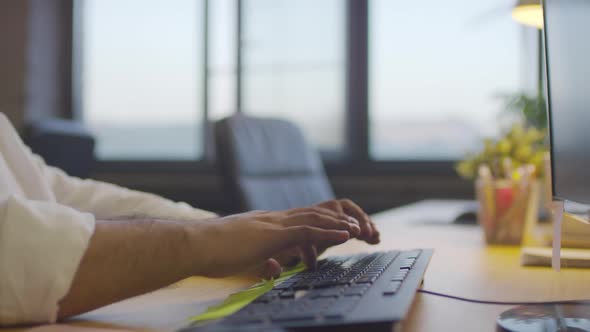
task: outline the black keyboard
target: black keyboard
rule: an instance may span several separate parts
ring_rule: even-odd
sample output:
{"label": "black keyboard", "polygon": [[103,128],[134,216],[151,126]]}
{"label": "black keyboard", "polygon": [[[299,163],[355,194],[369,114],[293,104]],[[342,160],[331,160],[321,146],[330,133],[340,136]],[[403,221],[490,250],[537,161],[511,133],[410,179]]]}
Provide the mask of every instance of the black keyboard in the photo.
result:
{"label": "black keyboard", "polygon": [[[359,330],[384,330],[391,331],[392,325],[405,317],[409,309],[417,289],[421,284],[425,270],[432,254],[431,249],[415,249],[417,250],[380,252],[347,256],[334,256],[319,261],[317,270],[307,270],[294,275],[237,312],[214,325],[221,331],[230,330],[253,330],[271,329],[275,327],[300,330],[305,328],[357,326]],[[199,330],[190,327],[182,331]]]}

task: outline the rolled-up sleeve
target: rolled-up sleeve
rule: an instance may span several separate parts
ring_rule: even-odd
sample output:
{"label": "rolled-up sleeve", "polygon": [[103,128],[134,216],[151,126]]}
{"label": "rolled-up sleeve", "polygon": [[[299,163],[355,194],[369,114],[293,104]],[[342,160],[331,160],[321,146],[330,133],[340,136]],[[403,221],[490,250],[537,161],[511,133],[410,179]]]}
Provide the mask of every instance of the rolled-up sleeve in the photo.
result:
{"label": "rolled-up sleeve", "polygon": [[41,157],[34,155],[38,167],[43,173],[52,190],[56,200],[60,203],[74,208],[78,210],[91,213],[98,219],[107,219],[121,217],[146,217],[176,220],[201,220],[216,217],[215,213],[193,207],[185,202],[176,202],[153,194],[125,188],[109,183],[87,179],[81,179],[67,174],[58,168],[47,166]]}
{"label": "rolled-up sleeve", "polygon": [[0,276],[0,325],[7,325],[55,322],[57,315],[59,302],[67,293],[93,233],[95,224],[94,216],[54,202],[46,202],[30,200],[14,195],[0,199]]}
{"label": "rolled-up sleeve", "polygon": [[175,202],[153,194],[132,190],[112,184],[88,179],[82,179],[67,175],[62,170],[48,166],[39,158],[40,167],[44,170],[45,176],[49,183],[58,202],[76,209],[94,214],[98,219],[103,218],[130,217],[134,216],[176,220],[200,220],[215,217],[215,213],[193,207],[183,202]]}

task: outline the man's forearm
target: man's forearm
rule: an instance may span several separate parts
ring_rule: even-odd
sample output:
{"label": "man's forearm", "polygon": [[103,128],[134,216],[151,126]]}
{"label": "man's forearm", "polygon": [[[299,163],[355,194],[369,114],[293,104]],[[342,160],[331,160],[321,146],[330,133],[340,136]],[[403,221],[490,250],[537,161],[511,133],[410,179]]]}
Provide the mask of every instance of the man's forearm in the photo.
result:
{"label": "man's forearm", "polygon": [[60,302],[59,319],[84,312],[130,297],[151,291],[192,275],[202,275],[212,277],[221,277],[243,272],[258,266],[264,266],[262,275],[275,278],[280,272],[280,264],[273,257],[297,249],[308,266],[314,266],[317,258],[315,248],[324,248],[346,242],[352,237],[362,235],[357,219],[352,220],[343,213],[319,207],[311,207],[282,211],[256,211],[203,221],[187,222],[140,220],[98,221],[88,248],[81,262],[69,292]]}
{"label": "man's forearm", "polygon": [[68,293],[60,302],[59,319],[91,310],[120,300],[152,291],[187,277],[198,273],[205,255],[198,255],[196,247],[199,243],[198,233],[193,231],[195,223],[148,220],[122,220],[120,221],[97,221],[95,230],[85,254],[83,257]]}

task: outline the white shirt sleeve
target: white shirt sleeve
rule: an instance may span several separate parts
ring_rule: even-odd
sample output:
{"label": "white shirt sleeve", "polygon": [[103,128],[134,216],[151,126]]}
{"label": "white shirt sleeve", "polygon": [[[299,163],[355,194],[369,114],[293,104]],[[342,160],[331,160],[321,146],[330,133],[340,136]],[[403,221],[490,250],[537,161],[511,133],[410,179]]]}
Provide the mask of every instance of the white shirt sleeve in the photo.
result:
{"label": "white shirt sleeve", "polygon": [[161,219],[182,220],[199,220],[216,217],[216,213],[194,208],[183,202],[174,202],[156,195],[128,189],[115,185],[103,182],[91,180],[84,180],[67,175],[59,169],[47,166],[38,157],[38,161],[45,170],[46,176],[58,202],[76,209],[94,214],[97,219],[103,218],[108,219],[119,217],[149,217]]}
{"label": "white shirt sleeve", "polygon": [[7,325],[55,322],[58,310],[58,303],[68,292],[78,266],[94,231],[94,218],[91,214],[83,213],[57,203],[30,200],[17,195],[0,198],[0,326]]}
{"label": "white shirt sleeve", "polygon": [[70,207],[57,203],[44,177],[43,173],[4,115],[0,112],[0,326],[7,325],[54,322],[57,315],[59,301],[67,294],[78,267],[94,231],[95,219],[92,214],[80,212]]}
{"label": "white shirt sleeve", "polygon": [[188,204],[172,202],[154,195],[142,193],[95,181],[73,178],[59,170],[48,166],[24,145],[4,115],[0,112],[0,326],[23,324],[55,322],[59,308],[59,302],[68,292],[94,231],[96,217],[109,218],[126,215],[137,215],[188,220],[208,218],[215,214],[192,208]]}

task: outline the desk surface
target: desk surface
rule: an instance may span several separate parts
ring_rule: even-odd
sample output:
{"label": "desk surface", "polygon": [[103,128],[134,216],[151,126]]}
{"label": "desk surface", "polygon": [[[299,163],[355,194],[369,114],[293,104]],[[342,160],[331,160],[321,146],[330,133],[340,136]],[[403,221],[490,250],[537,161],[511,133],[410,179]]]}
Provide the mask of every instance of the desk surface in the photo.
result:
{"label": "desk surface", "polygon": [[[586,299],[590,298],[590,270],[576,269],[563,269],[560,273],[544,267],[521,267],[519,263],[519,252],[517,247],[485,247],[479,227],[453,225],[442,222],[421,222],[418,217],[426,210],[431,217],[437,209],[443,214],[448,206],[440,201],[424,201],[377,214],[372,217],[382,232],[382,244],[372,247],[356,240],[331,249],[326,254],[336,254],[405,248],[434,248],[435,252],[425,276],[423,289],[448,294],[476,299],[500,301],[538,301]],[[185,325],[188,317],[204,311],[208,306],[218,303],[231,293],[254,283],[254,279],[240,278],[210,279],[194,277],[182,281],[170,287],[111,305],[77,317],[66,325],[45,326],[32,329],[14,329],[1,331],[67,331],[162,330],[172,331]],[[404,325],[404,331],[464,330],[495,331],[495,317],[512,306],[475,304],[418,293],[409,316]]]}

